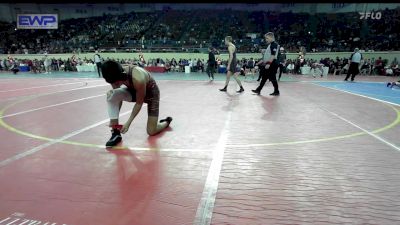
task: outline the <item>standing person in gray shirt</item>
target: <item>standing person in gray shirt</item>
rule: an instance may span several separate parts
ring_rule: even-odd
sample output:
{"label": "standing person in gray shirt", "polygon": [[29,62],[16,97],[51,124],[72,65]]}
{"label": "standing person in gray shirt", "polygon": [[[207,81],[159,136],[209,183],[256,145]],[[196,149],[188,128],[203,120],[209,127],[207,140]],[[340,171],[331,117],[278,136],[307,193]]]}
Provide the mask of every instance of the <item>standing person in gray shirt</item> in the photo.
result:
{"label": "standing person in gray shirt", "polygon": [[360,53],[358,48],[355,48],[354,52],[351,56],[349,60],[349,65],[350,63],[349,69],[347,73],[347,75],[344,81],[348,81],[348,79],[350,76],[351,74],[351,81],[354,81],[355,76],[359,74],[359,66],[362,59],[363,59],[361,53]]}
{"label": "standing person in gray shirt", "polygon": [[95,53],[94,57],[94,61],[96,64],[99,77],[101,77],[101,58],[99,54],[98,55],[98,50],[96,50]]}

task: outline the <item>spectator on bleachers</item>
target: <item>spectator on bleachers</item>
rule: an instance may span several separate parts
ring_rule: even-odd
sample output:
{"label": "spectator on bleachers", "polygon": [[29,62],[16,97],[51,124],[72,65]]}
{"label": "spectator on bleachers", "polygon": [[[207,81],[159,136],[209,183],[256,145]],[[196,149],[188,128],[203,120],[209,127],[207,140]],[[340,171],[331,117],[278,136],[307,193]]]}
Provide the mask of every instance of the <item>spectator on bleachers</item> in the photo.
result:
{"label": "spectator on bleachers", "polygon": [[14,74],[17,74],[19,71],[19,61],[17,59],[13,59],[10,64],[11,64],[10,69]]}
{"label": "spectator on bleachers", "polygon": [[[18,30],[14,31],[11,23],[0,22],[0,33],[5,35],[0,41],[0,45],[5,46],[5,51],[13,53],[19,52],[40,53],[44,48],[50,53],[67,53],[73,50],[85,52],[94,47],[111,48],[124,48],[129,46],[142,47],[152,45],[156,48],[162,49],[166,46],[180,48],[183,43],[197,48],[202,45],[222,40],[224,33],[229,32],[235,39],[239,40],[235,44],[240,52],[256,52],[260,45],[265,44],[260,36],[249,40],[245,37],[245,33],[262,33],[266,31],[266,25],[273,27],[280,44],[285,45],[288,52],[298,52],[300,45],[308,46],[308,51],[347,51],[357,46],[366,51],[398,50],[400,46],[397,29],[400,25],[400,9],[384,10],[385,17],[380,20],[370,20],[367,24],[363,24],[364,21],[353,19],[359,16],[357,12],[339,13],[319,13],[312,15],[305,13],[294,13],[290,12],[282,13],[262,11],[236,11],[232,13],[228,10],[202,10],[177,10],[136,13],[134,12],[121,15],[106,15],[97,17],[61,20],[58,31],[39,30],[34,32],[28,30]],[[311,29],[310,24],[316,18],[315,27]],[[365,36],[360,39],[362,32]],[[190,22],[190,26],[186,25]]]}
{"label": "spectator on bleachers", "polygon": [[370,75],[372,70],[372,68],[371,59],[366,59],[368,60],[364,60],[364,62],[362,66],[361,65],[360,73],[363,75]]}
{"label": "spectator on bleachers", "polygon": [[384,63],[381,57],[379,57],[375,62],[374,68],[373,70],[376,74],[381,75],[383,75],[384,71]]}
{"label": "spectator on bleachers", "polygon": [[393,76],[394,73],[392,68],[390,66],[386,66],[388,67],[385,67],[385,75],[388,76]]}
{"label": "spectator on bleachers", "polygon": [[294,64],[292,60],[288,60],[287,70],[289,74],[292,74],[294,72],[294,68],[295,68]]}
{"label": "spectator on bleachers", "polygon": [[7,71],[6,65],[5,61],[6,63],[6,59],[2,59],[4,60],[0,60],[0,70],[4,70]]}

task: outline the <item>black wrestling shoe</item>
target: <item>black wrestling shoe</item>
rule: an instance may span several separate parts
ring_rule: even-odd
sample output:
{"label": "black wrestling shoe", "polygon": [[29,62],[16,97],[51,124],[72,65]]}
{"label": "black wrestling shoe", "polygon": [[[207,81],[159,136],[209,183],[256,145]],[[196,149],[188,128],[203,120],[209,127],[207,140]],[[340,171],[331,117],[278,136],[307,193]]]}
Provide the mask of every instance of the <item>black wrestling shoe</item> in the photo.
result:
{"label": "black wrestling shoe", "polygon": [[252,90],[252,92],[258,95],[260,95],[260,91],[256,90]]}
{"label": "black wrestling shoe", "polygon": [[169,123],[168,124],[168,126],[169,126],[173,119],[172,117],[166,117],[166,118],[159,121],[160,123],[165,122]]}
{"label": "black wrestling shoe", "polygon": [[223,92],[226,92],[227,90],[227,88],[225,87],[221,89],[218,89]]}
{"label": "black wrestling shoe", "polygon": [[387,87],[389,87],[391,84],[392,83],[387,83]]}
{"label": "black wrestling shoe", "polygon": [[245,88],[241,87],[240,90],[237,91],[237,93],[240,93],[244,91],[244,89]]}
{"label": "black wrestling shoe", "polygon": [[122,141],[122,137],[120,131],[117,129],[113,129],[112,131],[112,135],[108,142],[106,143],[106,147],[113,147],[117,145],[118,143]]}
{"label": "black wrestling shoe", "polygon": [[273,96],[279,96],[281,94],[278,92],[274,92],[269,95]]}

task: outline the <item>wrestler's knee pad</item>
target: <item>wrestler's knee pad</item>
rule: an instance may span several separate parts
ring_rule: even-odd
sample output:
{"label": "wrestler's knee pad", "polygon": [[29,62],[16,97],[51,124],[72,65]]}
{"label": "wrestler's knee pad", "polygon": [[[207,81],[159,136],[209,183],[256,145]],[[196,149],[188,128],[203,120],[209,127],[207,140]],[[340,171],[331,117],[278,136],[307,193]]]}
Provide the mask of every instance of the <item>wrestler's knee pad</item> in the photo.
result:
{"label": "wrestler's knee pad", "polygon": [[112,102],[130,101],[132,101],[132,97],[129,91],[123,88],[116,88],[118,89],[113,89],[108,91],[107,94],[107,101]]}

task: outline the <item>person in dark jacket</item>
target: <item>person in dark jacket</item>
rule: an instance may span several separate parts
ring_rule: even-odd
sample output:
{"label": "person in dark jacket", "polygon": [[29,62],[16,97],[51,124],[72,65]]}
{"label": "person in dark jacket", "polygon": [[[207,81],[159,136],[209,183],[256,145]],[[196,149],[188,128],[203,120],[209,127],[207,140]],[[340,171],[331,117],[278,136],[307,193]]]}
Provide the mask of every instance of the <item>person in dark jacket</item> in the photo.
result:
{"label": "person in dark jacket", "polygon": [[206,71],[210,80],[214,80],[214,76],[216,64],[215,55],[212,47],[210,47],[209,50],[209,54],[207,66],[207,70]]}

